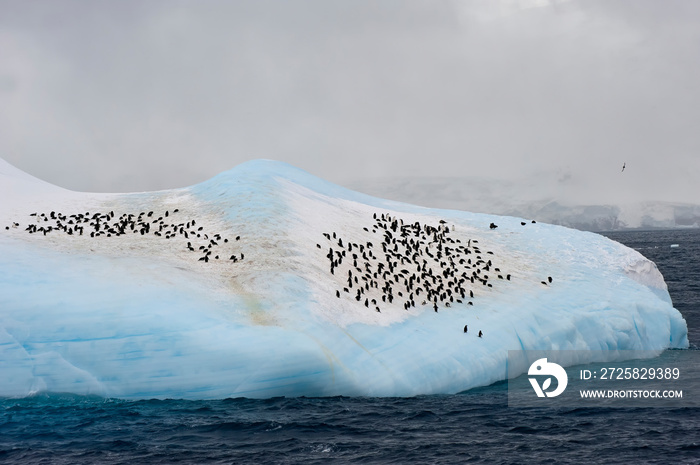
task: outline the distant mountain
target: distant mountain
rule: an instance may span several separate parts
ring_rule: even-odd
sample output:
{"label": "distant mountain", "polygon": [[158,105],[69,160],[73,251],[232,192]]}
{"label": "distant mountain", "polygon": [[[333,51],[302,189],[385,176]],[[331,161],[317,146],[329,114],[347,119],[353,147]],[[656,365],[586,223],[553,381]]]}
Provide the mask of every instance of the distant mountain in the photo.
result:
{"label": "distant mountain", "polygon": [[458,178],[454,177],[418,178],[379,178],[351,183],[347,187],[374,196],[435,208],[450,209],[519,217],[589,231],[606,231],[632,229],[678,228],[696,228],[700,226],[700,204],[655,201],[604,203],[589,203],[567,200],[557,192],[560,186],[539,183],[534,180],[491,180],[480,178]]}

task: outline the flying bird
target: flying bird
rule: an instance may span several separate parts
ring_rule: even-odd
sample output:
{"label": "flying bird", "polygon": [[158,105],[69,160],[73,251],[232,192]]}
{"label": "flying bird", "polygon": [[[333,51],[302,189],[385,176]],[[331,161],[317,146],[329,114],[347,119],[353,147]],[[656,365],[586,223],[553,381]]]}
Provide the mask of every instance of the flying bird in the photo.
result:
{"label": "flying bird", "polygon": [[623,166],[621,172],[624,172],[626,165],[627,164],[623,162]]}

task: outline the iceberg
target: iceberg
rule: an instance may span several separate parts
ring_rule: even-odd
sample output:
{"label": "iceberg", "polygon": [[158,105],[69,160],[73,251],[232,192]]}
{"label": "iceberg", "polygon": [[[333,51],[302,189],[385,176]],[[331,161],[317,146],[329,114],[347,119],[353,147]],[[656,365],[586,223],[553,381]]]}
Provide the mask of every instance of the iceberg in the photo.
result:
{"label": "iceberg", "polygon": [[654,264],[637,252],[599,235],[512,217],[425,208],[356,193],[281,162],[262,160],[246,162],[203,183],[185,188],[147,193],[101,194],[72,192],[39,180],[0,160],[0,396],[25,396],[40,392],[60,392],[130,399],[151,398],[205,399],[235,397],[266,398],[277,396],[406,396],[459,392],[505,379],[508,350],[661,350],[688,347],[686,322],[672,304],[663,278]]}

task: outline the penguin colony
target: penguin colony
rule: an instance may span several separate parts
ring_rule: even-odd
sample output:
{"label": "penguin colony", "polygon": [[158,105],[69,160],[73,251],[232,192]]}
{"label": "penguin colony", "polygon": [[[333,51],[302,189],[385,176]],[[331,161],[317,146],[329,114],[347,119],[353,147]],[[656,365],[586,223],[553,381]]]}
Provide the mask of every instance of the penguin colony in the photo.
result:
{"label": "penguin colony", "polygon": [[[172,239],[180,236],[189,240],[186,245],[187,250],[201,254],[198,260],[206,263],[210,260],[219,260],[220,256],[215,253],[220,244],[229,243],[229,238],[224,238],[219,234],[209,234],[204,231],[204,227],[197,225],[196,220],[175,221],[173,217],[178,213],[179,209],[175,209],[171,212],[166,210],[163,215],[157,215],[152,211],[135,214],[123,214],[117,218],[113,210],[107,213],[80,213],[68,215],[53,211],[48,214],[44,213],[33,213],[29,216],[35,217],[35,222],[28,225],[25,230],[30,234],[41,234],[46,235],[53,232],[63,233],[69,235],[97,237],[116,237],[129,234],[138,234],[142,236],[150,234],[167,239]],[[228,258],[222,257],[235,263],[244,258],[244,253],[232,255]],[[12,228],[20,227],[19,223],[13,222]],[[234,241],[239,241],[241,236],[237,236]]]}
{"label": "penguin colony", "polygon": [[[422,305],[431,305],[436,313],[440,307],[450,307],[453,303],[473,305],[474,292],[479,286],[492,287],[491,277],[510,282],[512,276],[503,272],[493,264],[493,251],[482,252],[476,240],[470,239],[465,243],[450,236],[450,229],[442,219],[438,226],[407,222],[388,214],[374,214],[372,228],[362,228],[376,240],[359,243],[345,241],[335,232],[322,234],[330,244],[326,257],[329,261],[331,274],[348,283],[335,292],[337,299],[346,294],[381,313],[381,306],[393,304],[393,300],[402,301],[406,311],[420,301]],[[48,234],[54,232],[96,238],[101,236],[116,237],[129,234],[152,235],[169,239],[181,236],[188,240],[186,249],[201,254],[198,260],[206,263],[221,258],[215,252],[217,247],[230,241],[219,234],[208,234],[194,219],[178,222],[173,219],[179,210],[175,209],[158,216],[152,211],[135,214],[123,214],[117,218],[113,210],[108,213],[80,213],[67,215],[57,212],[30,214],[36,220],[24,229],[30,234]],[[228,259],[234,263],[244,259],[244,253],[230,255]],[[548,276],[543,285],[552,285],[553,278]],[[20,228],[20,223],[13,222],[11,228]],[[490,229],[496,229],[496,225],[491,222]],[[240,235],[233,240],[240,241]]]}
{"label": "penguin colony", "polygon": [[465,243],[450,236],[450,229],[442,219],[437,226],[419,223],[406,223],[401,219],[387,214],[375,215],[371,228],[362,228],[377,240],[358,243],[346,241],[336,233],[323,233],[329,246],[327,255],[330,273],[344,280],[346,285],[335,292],[337,298],[346,295],[381,313],[381,306],[392,304],[394,300],[402,301],[405,310],[416,306],[416,301],[422,305],[431,305],[436,313],[441,306],[448,307],[455,303],[473,305],[474,290],[479,287],[492,287],[493,278],[505,281],[511,281],[511,275],[503,272],[493,264],[493,252],[480,250],[477,240],[470,239]]}

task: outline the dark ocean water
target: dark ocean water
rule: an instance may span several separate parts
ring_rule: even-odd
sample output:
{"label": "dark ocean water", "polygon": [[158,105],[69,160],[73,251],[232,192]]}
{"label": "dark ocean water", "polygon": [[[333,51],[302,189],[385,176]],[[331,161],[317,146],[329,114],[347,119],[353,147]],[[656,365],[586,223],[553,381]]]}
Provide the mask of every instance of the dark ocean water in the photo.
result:
{"label": "dark ocean water", "polygon": [[[507,406],[507,383],[502,383],[456,395],[403,398],[277,398],[266,400],[230,399],[211,401],[152,400],[132,401],[60,395],[40,395],[25,399],[0,399],[0,463],[45,464],[105,463],[406,463],[586,463],[591,464],[700,463],[700,407],[665,408],[515,408]],[[700,336],[700,230],[682,231],[618,232],[605,235],[638,250],[656,263],[666,279],[674,305],[687,319],[692,350],[672,352],[684,369],[695,367]]]}

